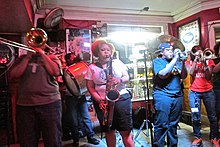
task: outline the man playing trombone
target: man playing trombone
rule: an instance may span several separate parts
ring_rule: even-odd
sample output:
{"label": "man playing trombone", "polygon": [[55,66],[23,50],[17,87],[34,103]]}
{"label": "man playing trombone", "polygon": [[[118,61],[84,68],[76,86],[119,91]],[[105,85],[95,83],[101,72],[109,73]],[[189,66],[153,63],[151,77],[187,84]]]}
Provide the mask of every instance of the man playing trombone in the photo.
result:
{"label": "man playing trombone", "polygon": [[43,42],[42,45],[36,47],[36,43],[33,39],[30,45],[33,43],[35,47],[31,46],[30,47],[33,51],[19,57],[15,62],[13,66],[10,70],[10,78],[15,79],[19,79],[18,91],[16,107],[16,121],[17,129],[18,141],[21,147],[25,147],[38,146],[39,139],[42,135],[44,146],[57,147],[61,147],[62,143],[61,116],[61,98],[59,90],[58,84],[55,78],[61,74],[61,64],[59,59],[54,55],[46,55],[45,52],[46,46],[46,42]]}

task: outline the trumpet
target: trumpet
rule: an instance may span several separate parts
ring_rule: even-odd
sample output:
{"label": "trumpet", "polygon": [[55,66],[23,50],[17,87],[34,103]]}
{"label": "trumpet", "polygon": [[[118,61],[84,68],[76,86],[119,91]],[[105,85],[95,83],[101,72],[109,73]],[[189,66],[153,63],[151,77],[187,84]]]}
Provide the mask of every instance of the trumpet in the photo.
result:
{"label": "trumpet", "polygon": [[212,49],[208,48],[207,47],[204,51],[200,50],[192,50],[191,53],[193,56],[199,56],[199,60],[201,61],[213,59],[215,56],[214,55],[214,51]]}
{"label": "trumpet", "polygon": [[214,51],[212,49],[208,48],[206,48],[203,52],[203,58],[207,60],[212,59],[214,56]]}
{"label": "trumpet", "polygon": [[33,49],[31,48],[36,47],[40,47],[46,44],[48,38],[46,33],[43,29],[39,28],[33,28],[28,32],[26,34],[26,40],[29,46],[19,43],[3,38],[0,37],[0,42],[1,44],[5,44],[11,46],[16,47],[32,52],[37,52]]}
{"label": "trumpet", "polygon": [[[179,56],[179,61],[183,61],[187,60],[189,52],[187,51],[181,51],[183,52],[178,52]],[[181,73],[181,69],[179,69],[175,64],[171,72],[173,75],[177,75],[177,74]]]}

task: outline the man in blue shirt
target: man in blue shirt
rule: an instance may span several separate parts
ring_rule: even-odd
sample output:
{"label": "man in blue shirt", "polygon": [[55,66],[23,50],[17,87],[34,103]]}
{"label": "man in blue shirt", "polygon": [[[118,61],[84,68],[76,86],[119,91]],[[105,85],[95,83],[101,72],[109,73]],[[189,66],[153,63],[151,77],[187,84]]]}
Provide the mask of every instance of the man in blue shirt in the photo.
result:
{"label": "man in blue shirt", "polygon": [[179,120],[181,115],[182,109],[182,100],[183,94],[181,84],[181,80],[187,78],[187,73],[184,61],[180,61],[180,56],[181,52],[180,49],[174,49],[170,43],[165,42],[160,44],[159,48],[161,52],[162,57],[159,57],[153,60],[154,85],[153,92],[154,101],[156,113],[155,117],[154,128],[154,147],[163,147],[165,144],[165,137],[167,134],[167,141],[168,145],[173,147],[178,145],[177,128]]}

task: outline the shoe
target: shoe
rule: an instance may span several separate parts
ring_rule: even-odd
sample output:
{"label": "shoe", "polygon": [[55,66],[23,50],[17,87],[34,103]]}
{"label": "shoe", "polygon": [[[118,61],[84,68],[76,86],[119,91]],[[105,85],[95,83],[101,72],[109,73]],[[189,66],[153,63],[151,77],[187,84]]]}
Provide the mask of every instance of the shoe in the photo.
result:
{"label": "shoe", "polygon": [[95,144],[93,145],[97,145],[101,142],[99,140],[93,137],[88,137],[87,140],[88,138],[88,143]]}
{"label": "shoe", "polygon": [[79,140],[73,140],[73,144],[72,142],[73,147],[78,147],[79,145]]}
{"label": "shoe", "polygon": [[220,147],[220,139],[215,139],[217,138],[211,140],[212,144],[213,147]]}
{"label": "shoe", "polygon": [[201,138],[197,138],[192,142],[191,147],[203,147],[202,139]]}

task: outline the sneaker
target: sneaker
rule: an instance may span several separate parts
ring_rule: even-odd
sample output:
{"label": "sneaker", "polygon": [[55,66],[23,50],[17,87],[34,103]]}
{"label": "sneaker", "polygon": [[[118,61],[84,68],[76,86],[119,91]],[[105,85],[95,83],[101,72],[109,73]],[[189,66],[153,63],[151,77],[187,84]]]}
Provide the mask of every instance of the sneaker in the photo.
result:
{"label": "sneaker", "polygon": [[191,147],[203,147],[202,139],[201,138],[197,138],[192,142]]}
{"label": "sneaker", "polygon": [[215,139],[217,138],[211,140],[212,144],[213,147],[220,147],[220,143],[219,145],[220,141],[220,139]]}
{"label": "sneaker", "polygon": [[88,143],[95,144],[93,145],[97,145],[101,142],[99,140],[93,137],[88,137],[87,140],[88,138]]}

